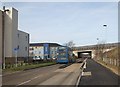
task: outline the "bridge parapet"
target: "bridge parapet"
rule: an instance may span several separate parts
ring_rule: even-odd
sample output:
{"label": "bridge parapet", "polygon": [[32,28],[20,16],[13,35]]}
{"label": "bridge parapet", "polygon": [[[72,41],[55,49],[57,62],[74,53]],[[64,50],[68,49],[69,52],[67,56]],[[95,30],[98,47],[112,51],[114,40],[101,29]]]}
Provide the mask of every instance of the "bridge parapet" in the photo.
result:
{"label": "bridge parapet", "polygon": [[86,46],[74,47],[72,49],[73,51],[82,50],[92,50],[105,49],[109,49],[114,48],[118,46],[118,43],[113,43],[111,44],[99,44]]}

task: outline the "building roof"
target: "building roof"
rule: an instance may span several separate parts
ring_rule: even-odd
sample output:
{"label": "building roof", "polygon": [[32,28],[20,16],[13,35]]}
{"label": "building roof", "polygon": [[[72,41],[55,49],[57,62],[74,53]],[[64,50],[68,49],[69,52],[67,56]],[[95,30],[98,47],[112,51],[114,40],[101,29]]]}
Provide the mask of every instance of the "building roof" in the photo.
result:
{"label": "building roof", "polygon": [[62,45],[55,43],[30,43],[30,46],[43,46],[43,44],[49,44],[50,47],[53,47],[62,46]]}

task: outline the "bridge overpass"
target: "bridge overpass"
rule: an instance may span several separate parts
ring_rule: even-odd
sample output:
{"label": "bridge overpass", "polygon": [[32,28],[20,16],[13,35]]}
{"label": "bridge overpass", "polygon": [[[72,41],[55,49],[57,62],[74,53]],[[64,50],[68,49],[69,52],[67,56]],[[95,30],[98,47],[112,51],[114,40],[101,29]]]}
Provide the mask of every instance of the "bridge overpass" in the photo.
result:
{"label": "bridge overpass", "polygon": [[101,44],[91,45],[84,46],[74,47],[72,48],[73,52],[75,55],[76,56],[80,58],[81,56],[82,58],[84,54],[84,58],[86,56],[92,57],[90,58],[94,58],[96,56],[96,52],[100,51],[98,50],[103,50],[103,52],[105,52],[113,49],[117,47],[118,47],[118,43],[109,43],[105,44]]}

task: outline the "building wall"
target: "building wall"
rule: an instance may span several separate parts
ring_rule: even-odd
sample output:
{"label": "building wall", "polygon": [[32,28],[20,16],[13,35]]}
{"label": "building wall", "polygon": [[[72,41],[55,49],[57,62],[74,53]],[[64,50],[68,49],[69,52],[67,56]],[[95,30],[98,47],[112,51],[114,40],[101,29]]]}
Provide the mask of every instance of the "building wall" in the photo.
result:
{"label": "building wall", "polygon": [[5,56],[8,57],[15,57],[15,53],[14,50],[17,46],[18,42],[17,44],[18,40],[17,42],[18,39],[17,38],[18,22],[18,11],[16,9],[12,8],[10,8],[9,11],[6,12],[5,17],[5,37],[4,35],[5,39]]}
{"label": "building wall", "polygon": [[[44,45],[42,46],[30,46],[29,49],[29,56],[35,58],[42,58],[42,59],[46,58],[45,55],[46,54],[45,51],[46,49]],[[57,48],[59,47],[54,46],[56,47],[49,47],[49,53],[48,51],[49,55],[49,58],[57,58]],[[48,49],[47,48],[47,50],[48,50]]]}
{"label": "building wall", "polygon": [[[2,74],[2,68],[1,70],[2,66],[2,11],[0,11],[0,74]],[[2,87],[2,78],[0,78],[0,86]]]}
{"label": "building wall", "polygon": [[[6,11],[4,15],[5,16],[4,20],[4,24],[5,30],[4,29],[5,35],[4,34],[5,45],[5,49],[4,47],[5,51],[5,57],[16,57],[16,53],[15,49],[18,48],[19,45],[19,51],[18,49],[17,56],[20,57],[28,57],[29,55],[29,34],[22,31],[18,30],[18,11],[16,9],[12,8],[7,8],[5,8],[10,10],[8,11]],[[19,37],[18,39],[18,35],[19,33]],[[2,35],[1,33],[0,35]]]}
{"label": "building wall", "polygon": [[39,46],[37,50],[36,48],[37,55],[38,57],[43,59],[44,57],[44,49],[41,45],[40,48]]}
{"label": "building wall", "polygon": [[17,36],[18,40],[18,44],[17,48],[18,48],[17,56],[20,57],[28,57],[29,55],[29,34],[22,31],[18,30]]}
{"label": "building wall", "polygon": [[42,58],[43,60],[44,56],[44,47],[42,46],[31,46],[29,49],[29,53],[30,55],[28,56],[35,58]]}
{"label": "building wall", "polygon": [[2,11],[0,11],[0,62],[2,59]]}

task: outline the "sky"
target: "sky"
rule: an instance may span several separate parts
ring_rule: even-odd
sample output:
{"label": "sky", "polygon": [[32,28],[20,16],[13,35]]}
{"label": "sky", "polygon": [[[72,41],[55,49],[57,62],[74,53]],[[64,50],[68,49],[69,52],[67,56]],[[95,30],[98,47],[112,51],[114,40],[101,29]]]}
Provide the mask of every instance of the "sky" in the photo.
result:
{"label": "sky", "polygon": [[[98,42],[97,38],[99,38],[99,42],[104,42],[111,43],[118,42],[118,3],[116,2],[5,2],[7,3],[2,3],[1,6],[5,5],[7,7],[13,7],[17,9],[18,10],[19,22],[19,30],[22,30],[29,33],[30,35],[30,42],[40,42],[38,43],[45,42],[53,42],[57,43],[62,44],[66,43],[72,40],[75,44],[76,46],[91,45],[97,44]],[[103,27],[104,24],[108,26],[107,27]]]}

